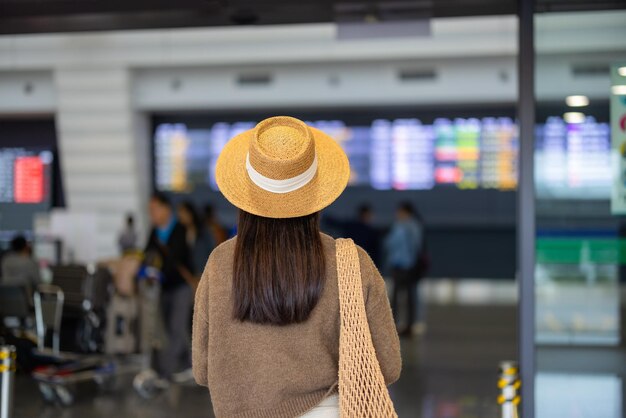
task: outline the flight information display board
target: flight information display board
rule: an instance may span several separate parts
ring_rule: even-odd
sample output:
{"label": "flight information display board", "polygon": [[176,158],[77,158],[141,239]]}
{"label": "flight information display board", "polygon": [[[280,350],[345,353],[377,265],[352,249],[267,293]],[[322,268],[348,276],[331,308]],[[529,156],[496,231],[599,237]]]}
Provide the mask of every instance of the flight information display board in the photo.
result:
{"label": "flight information display board", "polygon": [[50,201],[50,189],[51,165],[53,157],[51,151],[37,151],[20,148],[0,148],[0,203],[13,204],[44,204]]}
{"label": "flight information display board", "polygon": [[609,199],[611,191],[611,159],[610,128],[607,123],[597,123],[593,118],[589,117],[582,123],[568,124],[558,117],[552,117],[547,120],[546,124],[536,128],[535,179],[538,196],[546,198],[597,199]]}
{"label": "flight information display board", "polygon": [[36,213],[48,211],[52,203],[53,155],[52,151],[17,147],[0,147],[0,239],[12,236],[16,233],[24,233],[32,230],[34,217]]}
{"label": "flight information display board", "polygon": [[[350,186],[368,186],[380,190],[427,190],[439,187],[451,187],[461,189],[479,189],[514,190],[517,184],[518,126],[509,117],[487,117],[483,118],[436,119],[430,124],[425,124],[416,119],[376,119],[369,124],[350,125],[338,120],[306,122],[325,132],[341,145],[350,160],[351,170]],[[550,198],[607,198],[610,187],[610,146],[608,125],[589,118],[583,123],[567,124],[559,116],[537,126],[536,145],[536,183],[538,196]],[[155,186],[162,191],[188,192],[205,185],[217,191],[214,175],[216,161],[224,145],[234,136],[256,125],[253,121],[231,123],[219,122],[205,129],[189,129],[183,124],[161,124],[156,127],[154,145]]]}

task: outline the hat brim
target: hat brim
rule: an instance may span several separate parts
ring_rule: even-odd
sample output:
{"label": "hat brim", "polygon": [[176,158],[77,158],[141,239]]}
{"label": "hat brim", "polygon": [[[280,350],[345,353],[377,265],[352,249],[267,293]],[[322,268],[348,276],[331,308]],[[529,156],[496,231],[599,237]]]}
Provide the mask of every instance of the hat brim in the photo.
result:
{"label": "hat brim", "polygon": [[318,165],[317,173],[311,181],[299,189],[286,193],[272,193],[261,188],[251,181],[246,169],[246,158],[251,140],[254,134],[254,130],[249,130],[236,136],[225,145],[216,163],[216,181],[219,189],[229,202],[240,209],[258,216],[273,218],[290,218],[304,216],[317,212],[328,206],[341,195],[347,185],[350,175],[350,170],[347,156],[335,140],[320,130],[309,127],[314,139]]}

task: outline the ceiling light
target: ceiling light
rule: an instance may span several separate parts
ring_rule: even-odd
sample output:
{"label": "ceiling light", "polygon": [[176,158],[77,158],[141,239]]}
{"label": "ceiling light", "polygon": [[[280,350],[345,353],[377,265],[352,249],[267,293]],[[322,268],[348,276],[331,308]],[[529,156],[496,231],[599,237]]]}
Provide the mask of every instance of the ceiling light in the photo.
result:
{"label": "ceiling light", "polygon": [[589,100],[587,96],[581,95],[572,95],[566,97],[565,101],[568,107],[583,107],[589,105]]}
{"label": "ceiling light", "polygon": [[585,117],[584,113],[578,112],[566,112],[563,116],[564,120],[568,123],[573,124],[578,123],[582,123],[585,121]]}
{"label": "ceiling light", "polygon": [[621,66],[623,67],[619,67],[617,71],[620,76],[626,77],[626,66]]}
{"label": "ceiling light", "polygon": [[611,89],[613,95],[626,95],[626,85],[613,85]]}

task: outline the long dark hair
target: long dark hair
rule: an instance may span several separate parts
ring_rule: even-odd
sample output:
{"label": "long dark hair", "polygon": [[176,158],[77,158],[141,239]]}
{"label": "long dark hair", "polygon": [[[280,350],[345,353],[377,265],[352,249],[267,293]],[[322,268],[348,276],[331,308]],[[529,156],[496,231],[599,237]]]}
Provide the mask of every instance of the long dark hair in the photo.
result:
{"label": "long dark hair", "polygon": [[319,227],[319,213],[295,218],[279,219],[267,218],[240,211],[233,267],[233,295],[234,299],[233,314],[235,319],[263,324],[284,325],[306,321],[320,299],[325,281],[325,261]]}

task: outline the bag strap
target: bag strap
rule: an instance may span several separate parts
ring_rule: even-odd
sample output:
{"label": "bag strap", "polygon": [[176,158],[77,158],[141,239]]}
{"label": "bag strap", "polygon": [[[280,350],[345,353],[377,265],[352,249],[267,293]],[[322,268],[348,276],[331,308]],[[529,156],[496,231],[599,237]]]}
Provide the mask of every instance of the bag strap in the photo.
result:
{"label": "bag strap", "polygon": [[372,339],[366,312],[363,291],[359,260],[357,249],[353,241],[349,239],[337,239],[336,244],[336,251],[340,313],[339,376],[340,418],[362,418],[366,417],[387,418],[397,418],[376,354]]}

